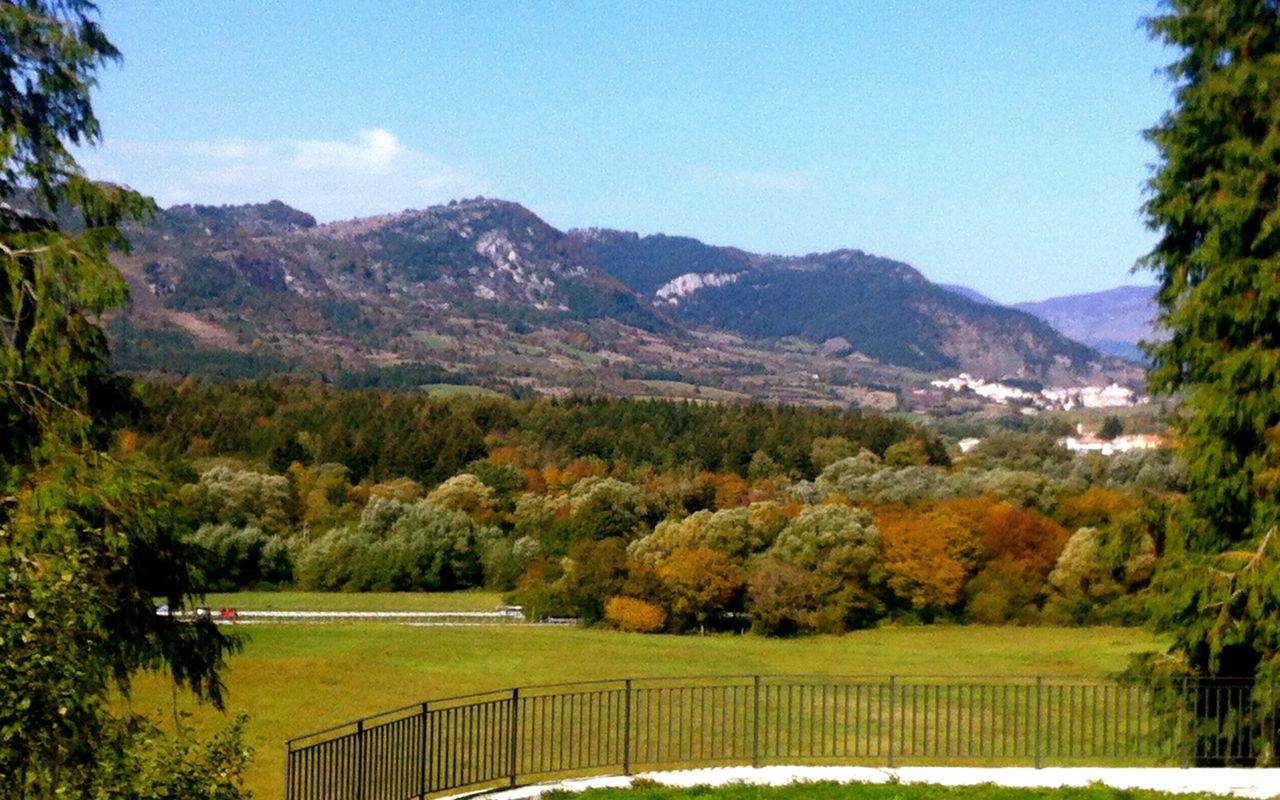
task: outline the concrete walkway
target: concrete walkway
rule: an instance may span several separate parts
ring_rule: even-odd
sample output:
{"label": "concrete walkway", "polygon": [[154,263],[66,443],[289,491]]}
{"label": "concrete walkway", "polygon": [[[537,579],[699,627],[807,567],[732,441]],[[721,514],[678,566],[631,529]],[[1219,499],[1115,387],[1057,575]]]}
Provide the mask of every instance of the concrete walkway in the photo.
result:
{"label": "concrete walkway", "polygon": [[1043,787],[1082,786],[1097,782],[1116,788],[1139,788],[1175,793],[1196,793],[1257,798],[1280,798],[1280,769],[1089,768],[1002,768],[912,767],[890,768],[856,767],[769,766],[760,768],[730,767],[642,773],[631,777],[613,776],[577,779],[492,792],[484,797],[505,800],[521,800],[540,797],[543,793],[555,789],[573,792],[595,787],[627,787],[636,776],[672,786],[720,785],[739,783],[762,785],[781,785],[805,781],[822,781],[880,783],[895,780],[905,783],[926,783],[946,785],[967,785],[989,783],[1013,787]]}

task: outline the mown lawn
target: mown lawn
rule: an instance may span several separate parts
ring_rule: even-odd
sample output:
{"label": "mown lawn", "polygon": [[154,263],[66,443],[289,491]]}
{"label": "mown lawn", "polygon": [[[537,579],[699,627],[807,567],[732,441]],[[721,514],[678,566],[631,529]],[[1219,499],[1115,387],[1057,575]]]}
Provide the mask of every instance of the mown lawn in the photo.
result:
{"label": "mown lawn", "polygon": [[[674,636],[631,634],[571,628],[508,626],[432,629],[371,622],[324,625],[241,625],[238,630],[249,636],[243,653],[233,657],[228,677],[230,711],[245,708],[251,716],[247,737],[258,753],[248,778],[257,800],[273,800],[281,795],[282,745],[286,738],[423,699],[515,686],[608,677],[767,673],[957,675],[1102,675],[1122,669],[1131,653],[1159,648],[1160,642],[1142,630],[1112,628],[996,628],[973,626],[889,627],[848,634],[775,641],[755,636]],[[137,683],[130,705],[136,710],[172,718],[172,695],[162,678],[145,677]],[[222,716],[180,698],[181,709],[193,709],[195,723],[204,730],[218,724]]]}
{"label": "mown lawn", "polygon": [[215,593],[207,595],[205,604],[214,609],[229,607],[241,610],[276,611],[433,611],[447,612],[462,611],[493,611],[502,601],[501,593],[476,591],[442,592],[396,592],[358,593],[244,591],[228,593]]}
{"label": "mown lawn", "polygon": [[884,784],[811,782],[779,787],[755,786],[740,784],[712,788],[704,786],[682,788],[647,785],[629,789],[590,789],[580,793],[554,792],[542,795],[548,800],[681,800],[700,798],[719,800],[1173,800],[1177,798],[1220,798],[1216,795],[1190,794],[1169,794],[1145,790],[1117,789],[1101,785],[1052,789],[1003,787],[990,784],[970,786],[944,786],[920,784]]}

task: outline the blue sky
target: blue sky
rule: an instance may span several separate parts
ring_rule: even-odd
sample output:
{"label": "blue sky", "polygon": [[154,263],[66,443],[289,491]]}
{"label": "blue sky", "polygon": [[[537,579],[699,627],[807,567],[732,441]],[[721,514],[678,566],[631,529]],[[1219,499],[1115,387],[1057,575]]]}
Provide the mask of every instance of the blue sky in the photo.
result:
{"label": "blue sky", "polygon": [[936,281],[965,284],[1007,303],[1149,281],[1129,270],[1154,241],[1138,214],[1154,151],[1140,136],[1169,105],[1170,90],[1158,69],[1172,59],[1139,28],[1155,0],[991,0],[799,2],[400,2],[351,2],[104,3],[102,21],[125,61],[103,71],[95,100],[105,133],[101,146],[81,156],[90,175],[129,183],[167,205],[180,202],[235,203],[280,199],[326,220],[390,212],[481,194],[520,202],[559,228],[594,226],[683,235],[760,252],[797,254],[849,247],[907,261]]}

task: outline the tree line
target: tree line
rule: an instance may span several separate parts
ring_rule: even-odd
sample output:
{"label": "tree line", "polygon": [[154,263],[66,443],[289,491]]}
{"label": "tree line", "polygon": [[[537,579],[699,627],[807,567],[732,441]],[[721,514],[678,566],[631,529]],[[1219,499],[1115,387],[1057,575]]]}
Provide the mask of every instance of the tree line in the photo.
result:
{"label": "tree line", "polygon": [[[1046,435],[994,430],[976,450],[952,456],[933,431],[900,419],[758,404],[719,407],[680,402],[590,399],[426,398],[282,381],[150,387],[146,411],[128,444],[171,467],[209,585],[222,589],[275,585],[333,591],[448,590],[484,586],[508,592],[533,616],[569,616],[631,630],[754,629],[767,634],[848,630],[884,619],[1062,623],[1135,622],[1164,541],[1157,511],[1178,499],[1185,483],[1184,467],[1167,451],[1135,451],[1111,457],[1073,457]],[[377,442],[372,462],[361,442]]]}

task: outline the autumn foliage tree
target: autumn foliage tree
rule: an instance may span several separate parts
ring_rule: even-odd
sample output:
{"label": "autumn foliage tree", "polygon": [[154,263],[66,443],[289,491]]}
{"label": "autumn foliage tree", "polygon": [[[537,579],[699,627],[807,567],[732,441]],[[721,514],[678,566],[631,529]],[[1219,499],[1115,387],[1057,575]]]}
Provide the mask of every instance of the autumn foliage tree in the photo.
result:
{"label": "autumn foliage tree", "polygon": [[694,627],[704,631],[710,622],[726,613],[738,599],[743,587],[742,571],[722,552],[705,548],[681,548],[674,551],[656,571],[666,587],[670,611],[669,619],[678,630]]}
{"label": "autumn foliage tree", "polygon": [[884,564],[889,587],[916,612],[928,617],[954,608],[962,601],[964,589],[976,562],[976,533],[960,519],[935,505],[915,508],[893,507],[876,510],[875,519],[884,541]]}
{"label": "autumn foliage tree", "polygon": [[939,506],[958,523],[974,533],[976,573],[966,587],[966,611],[973,620],[986,623],[1000,623],[1013,620],[1030,621],[1037,616],[1039,604],[1046,590],[1046,580],[1070,534],[1066,529],[1034,510],[988,497],[970,497],[940,501]]}

